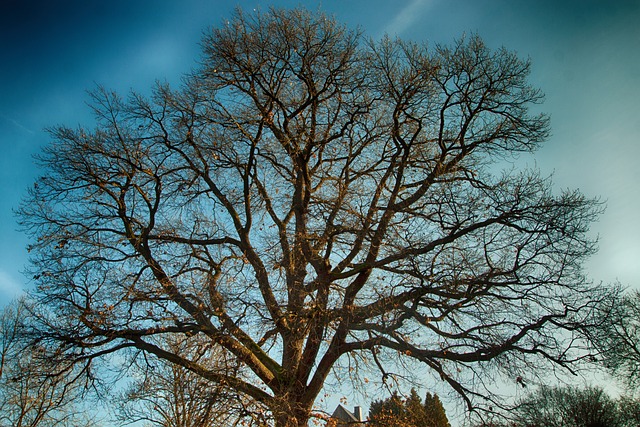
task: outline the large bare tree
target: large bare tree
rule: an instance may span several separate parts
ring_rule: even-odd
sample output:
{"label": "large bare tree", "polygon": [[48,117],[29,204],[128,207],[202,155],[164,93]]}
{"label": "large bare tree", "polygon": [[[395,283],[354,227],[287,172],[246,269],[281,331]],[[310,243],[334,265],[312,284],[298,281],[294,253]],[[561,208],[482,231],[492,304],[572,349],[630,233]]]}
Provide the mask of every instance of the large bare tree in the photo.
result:
{"label": "large bare tree", "polygon": [[[543,96],[528,84],[529,63],[506,49],[491,50],[475,35],[446,46],[429,46],[385,38],[377,43],[323,15],[296,9],[237,15],[204,37],[201,64],[178,91],[160,83],[149,97],[134,93],[125,99],[101,89],[92,96],[97,122],[95,130],[62,126],[51,129],[53,141],[39,158],[45,169],[20,210],[22,223],[32,236],[33,273],[44,309],[39,333],[61,356],[88,364],[108,354],[151,354],[267,407],[276,426],[306,426],[315,402],[332,370],[344,362],[368,361],[388,381],[401,360],[418,361],[446,382],[472,407],[491,396],[487,379],[502,369],[515,384],[546,365],[570,367],[581,357],[577,332],[605,290],[586,281],[580,263],[595,250],[587,231],[601,205],[575,191],[553,192],[550,180],[533,171],[501,170],[513,156],[534,151],[548,135],[548,118],[529,111]],[[216,369],[166,345],[168,335],[207,342],[202,351],[227,357],[232,370]]]}

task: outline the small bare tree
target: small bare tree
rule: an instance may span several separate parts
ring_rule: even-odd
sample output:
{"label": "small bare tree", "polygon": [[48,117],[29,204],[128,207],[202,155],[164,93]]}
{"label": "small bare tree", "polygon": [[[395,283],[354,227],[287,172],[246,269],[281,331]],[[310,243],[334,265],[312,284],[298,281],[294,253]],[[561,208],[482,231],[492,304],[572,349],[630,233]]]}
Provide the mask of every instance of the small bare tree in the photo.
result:
{"label": "small bare tree", "polygon": [[[39,158],[45,169],[21,208],[22,225],[32,234],[33,273],[44,312],[38,334],[63,359],[86,364],[108,354],[142,352],[174,364],[265,407],[278,427],[306,426],[314,404],[332,370],[346,363],[376,366],[384,382],[393,376],[398,360],[419,362],[459,393],[471,408],[493,396],[486,380],[499,371],[515,382],[555,365],[571,369],[581,358],[577,330],[589,323],[590,314],[607,290],[592,284],[583,276],[582,261],[596,249],[587,232],[601,205],[575,191],[553,193],[550,180],[533,171],[500,171],[498,161],[535,150],[548,134],[548,118],[528,111],[543,98],[528,82],[529,64],[505,49],[491,50],[476,36],[451,45],[431,47],[389,39],[374,43],[323,15],[296,9],[246,15],[240,12],[204,37],[202,64],[179,91],[160,84],[149,98],[134,93],[126,100],[101,89],[93,96],[97,129],[58,127],[50,130],[54,141]],[[206,361],[171,349],[167,335],[202,341],[233,358],[231,373],[211,368]]]}
{"label": "small bare tree", "polygon": [[624,295],[614,302],[612,309],[605,312],[600,326],[590,331],[592,338],[600,352],[599,357],[601,361],[609,371],[631,390],[635,391],[640,383],[640,292],[636,291]]}
{"label": "small bare tree", "polygon": [[71,382],[69,377],[62,375],[54,375],[46,361],[41,358],[44,350],[30,345],[25,335],[25,321],[29,316],[25,301],[21,300],[5,308],[0,315],[0,425],[16,427],[75,427],[94,426],[98,424],[84,416],[79,403],[79,386]]}
{"label": "small bare tree", "polygon": [[574,387],[543,387],[523,399],[515,414],[516,421],[514,425],[518,427],[632,427],[623,416],[616,401],[609,396],[603,389],[595,387],[578,388]]}
{"label": "small bare tree", "polygon": [[[134,362],[134,366],[129,368],[129,376],[131,380],[126,389],[116,398],[117,418],[123,425],[139,423],[155,427],[194,427],[241,426],[246,427],[266,425],[266,408],[260,408],[246,397],[223,385],[214,383],[178,365],[161,360],[153,360],[151,355],[142,354]],[[176,354],[189,354],[191,358],[205,365],[210,369],[223,372],[227,375],[232,375],[239,368],[228,365],[230,361],[221,354],[213,355],[206,348],[208,343],[198,343],[191,340],[175,341],[168,345]]]}

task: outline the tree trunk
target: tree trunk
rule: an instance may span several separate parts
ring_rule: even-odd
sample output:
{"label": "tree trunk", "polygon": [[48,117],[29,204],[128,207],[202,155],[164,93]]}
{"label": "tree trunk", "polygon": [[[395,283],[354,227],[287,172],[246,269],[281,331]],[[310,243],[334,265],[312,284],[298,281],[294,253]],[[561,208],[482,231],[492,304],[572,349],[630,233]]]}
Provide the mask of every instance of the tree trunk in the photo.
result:
{"label": "tree trunk", "polygon": [[291,402],[286,402],[281,406],[280,410],[273,410],[273,413],[275,421],[275,427],[307,427],[310,415],[310,411],[303,408],[302,405],[296,402],[290,401]]}

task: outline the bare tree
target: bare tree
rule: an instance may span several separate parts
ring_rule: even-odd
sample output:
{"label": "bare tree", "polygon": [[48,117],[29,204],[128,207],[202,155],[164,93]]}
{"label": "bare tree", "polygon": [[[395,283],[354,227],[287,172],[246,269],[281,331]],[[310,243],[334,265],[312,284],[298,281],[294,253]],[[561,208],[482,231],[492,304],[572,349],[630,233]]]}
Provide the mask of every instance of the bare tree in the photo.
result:
{"label": "bare tree", "polygon": [[476,427],[637,427],[640,419],[640,400],[623,396],[614,399],[601,388],[592,386],[585,387],[567,386],[554,387],[543,386],[522,398],[516,408],[508,413],[493,417],[501,421],[497,422],[493,421],[470,424]]}
{"label": "bare tree", "polygon": [[627,396],[622,396],[617,399],[617,405],[621,422],[624,427],[636,427],[640,425],[640,399]]}
{"label": "bare tree", "polygon": [[38,347],[30,346],[25,338],[25,319],[29,318],[27,306],[23,299],[5,307],[0,316],[0,425],[16,427],[69,427],[94,426],[99,424],[84,416],[79,403],[79,386],[70,381],[68,376],[52,375],[50,367],[41,358],[42,353]]}
{"label": "bare tree", "polygon": [[608,370],[632,390],[635,390],[640,383],[640,292],[635,292],[626,294],[612,304],[613,308],[604,313],[600,326],[590,331],[593,340],[600,351],[599,358]]}
{"label": "bare tree", "polygon": [[[528,108],[540,102],[543,95],[528,84],[529,64],[505,49],[491,50],[475,35],[448,46],[431,47],[395,40],[369,41],[326,16],[297,9],[236,16],[204,37],[201,65],[178,91],[159,84],[149,98],[133,93],[125,100],[103,89],[93,95],[97,129],[58,127],[50,130],[54,141],[39,158],[45,169],[20,210],[23,225],[32,236],[33,271],[41,301],[51,314],[40,325],[40,337],[66,358],[87,363],[111,353],[143,352],[177,365],[214,384],[220,384],[268,408],[276,426],[306,426],[316,399],[334,368],[363,361],[379,369],[383,382],[392,378],[398,360],[417,361],[430,369],[474,407],[492,396],[488,380],[499,371],[514,383],[551,365],[570,368],[584,356],[576,333],[606,291],[585,279],[580,265],[596,248],[586,232],[602,207],[576,191],[553,193],[550,180],[533,171],[500,171],[500,161],[535,150],[548,134],[548,117],[531,114]],[[241,369],[237,375],[208,368],[207,364],[168,348],[164,336],[193,337],[227,353]]]}
{"label": "bare tree", "polygon": [[[124,392],[116,399],[117,419],[124,425],[133,424],[141,422],[145,425],[159,427],[191,427],[242,426],[246,427],[265,425],[265,419],[260,414],[266,413],[265,408],[260,408],[243,396],[223,385],[214,383],[176,364],[164,361],[150,360],[150,356],[142,354],[128,373],[132,379]],[[207,365],[208,369],[221,371],[228,375],[237,372],[222,355],[213,355],[206,349],[207,345],[197,345],[190,341],[174,341],[169,346],[173,352],[184,354],[188,352],[194,360]]]}
{"label": "bare tree", "polygon": [[574,387],[543,387],[523,399],[516,413],[516,426],[521,427],[619,427],[636,424],[627,424],[615,400],[606,394],[603,389],[595,387],[578,388]]}

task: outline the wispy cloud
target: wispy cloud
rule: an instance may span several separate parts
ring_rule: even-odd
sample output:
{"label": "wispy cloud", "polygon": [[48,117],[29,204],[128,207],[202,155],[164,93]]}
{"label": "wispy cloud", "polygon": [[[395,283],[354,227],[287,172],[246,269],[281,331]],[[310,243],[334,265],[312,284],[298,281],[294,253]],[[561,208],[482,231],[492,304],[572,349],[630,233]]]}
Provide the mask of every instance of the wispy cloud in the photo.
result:
{"label": "wispy cloud", "polygon": [[433,5],[435,0],[412,0],[409,4],[402,9],[383,30],[383,32],[392,36],[399,35],[405,31],[428,9]]}
{"label": "wispy cloud", "polygon": [[35,133],[35,132],[28,128],[23,125],[14,119],[11,118],[5,115],[0,113],[0,118],[10,123],[21,130],[22,130],[32,135],[36,134]]}
{"label": "wispy cloud", "polygon": [[15,279],[7,272],[3,270],[0,270],[0,305],[2,305],[18,296],[24,291],[22,287],[19,282]]}

